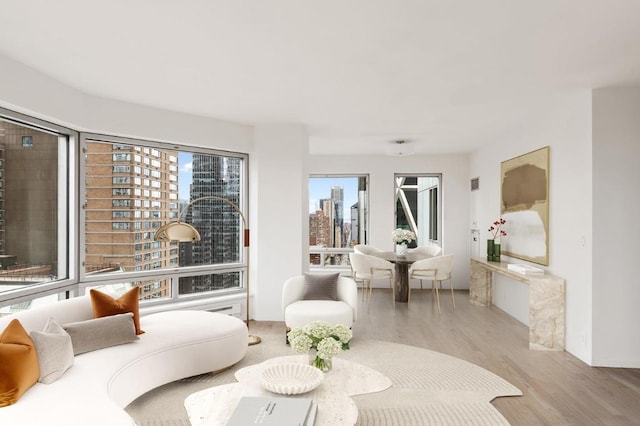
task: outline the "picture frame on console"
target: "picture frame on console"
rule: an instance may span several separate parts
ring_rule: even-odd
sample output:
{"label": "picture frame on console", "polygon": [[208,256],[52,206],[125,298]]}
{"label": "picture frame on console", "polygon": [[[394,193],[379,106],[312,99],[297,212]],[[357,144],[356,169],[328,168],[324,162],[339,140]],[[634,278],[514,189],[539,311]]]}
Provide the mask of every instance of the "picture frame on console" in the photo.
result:
{"label": "picture frame on console", "polygon": [[550,148],[547,146],[505,161],[501,162],[501,215],[506,221],[504,228],[509,237],[503,241],[501,254],[547,266],[549,262],[549,168]]}

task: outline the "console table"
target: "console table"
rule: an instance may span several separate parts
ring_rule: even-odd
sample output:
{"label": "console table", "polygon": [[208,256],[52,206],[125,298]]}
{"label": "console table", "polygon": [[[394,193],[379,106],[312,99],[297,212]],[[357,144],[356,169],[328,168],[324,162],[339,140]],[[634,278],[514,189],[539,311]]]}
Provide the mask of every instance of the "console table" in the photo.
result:
{"label": "console table", "polygon": [[565,280],[549,274],[539,275],[524,275],[507,270],[507,262],[489,262],[482,258],[471,258],[470,273],[470,303],[480,306],[492,306],[492,296],[493,274],[498,273],[529,285],[529,348],[539,350],[564,350],[565,332]]}

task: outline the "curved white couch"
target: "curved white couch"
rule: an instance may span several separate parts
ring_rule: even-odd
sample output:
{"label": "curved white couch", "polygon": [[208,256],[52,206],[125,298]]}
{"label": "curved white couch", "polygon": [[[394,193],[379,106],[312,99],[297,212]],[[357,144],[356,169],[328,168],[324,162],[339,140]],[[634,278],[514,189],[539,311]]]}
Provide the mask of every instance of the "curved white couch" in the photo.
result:
{"label": "curved white couch", "polygon": [[[74,426],[100,425],[111,426],[136,424],[123,409],[135,399],[149,390],[178,379],[227,368],[242,359],[246,353],[248,345],[248,331],[244,322],[237,318],[221,314],[202,311],[169,311],[142,316],[140,320],[141,328],[145,331],[136,342],[106,348],[77,355],[71,368],[56,382],[49,384],[35,383],[15,404],[0,408],[0,425],[55,425]],[[42,330],[50,317],[55,318],[60,324],[93,319],[90,297],[84,296],[55,303],[16,314],[0,318],[0,331],[4,329],[11,319],[17,318],[27,331]]]}

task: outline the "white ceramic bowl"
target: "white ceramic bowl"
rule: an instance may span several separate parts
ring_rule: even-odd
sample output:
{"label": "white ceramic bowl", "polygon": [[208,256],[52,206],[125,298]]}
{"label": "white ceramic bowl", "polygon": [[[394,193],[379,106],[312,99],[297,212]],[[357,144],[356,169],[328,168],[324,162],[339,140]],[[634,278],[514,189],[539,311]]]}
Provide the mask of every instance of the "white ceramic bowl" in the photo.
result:
{"label": "white ceramic bowl", "polygon": [[323,373],[318,369],[310,365],[298,363],[292,363],[288,364],[276,364],[265,368],[260,378],[261,385],[266,389],[274,393],[290,395],[308,392],[314,389],[320,384],[324,377]]}

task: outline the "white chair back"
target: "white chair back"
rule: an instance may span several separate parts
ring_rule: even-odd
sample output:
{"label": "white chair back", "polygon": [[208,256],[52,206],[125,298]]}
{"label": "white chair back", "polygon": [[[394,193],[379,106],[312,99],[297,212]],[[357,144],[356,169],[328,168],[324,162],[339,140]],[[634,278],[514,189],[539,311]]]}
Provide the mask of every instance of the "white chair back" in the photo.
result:
{"label": "white chair back", "polygon": [[356,253],[368,255],[384,252],[382,250],[370,245],[361,244],[357,244],[359,245],[354,246],[354,250]]}
{"label": "white chair back", "polygon": [[[422,280],[428,280],[432,281],[432,291],[435,292],[436,300],[439,314],[441,311],[439,296],[439,289],[442,285],[442,281],[449,280],[453,306],[455,310],[455,300],[453,284],[451,276],[455,255],[450,254],[448,255],[438,256],[432,257],[414,262],[409,269],[409,278],[419,279],[422,287]],[[409,299],[411,294],[411,289],[409,286]]]}
{"label": "white chair back", "polygon": [[429,243],[429,244],[411,249],[408,249],[408,253],[427,256],[431,257],[438,256],[442,254],[442,248],[438,245],[434,243]]}
{"label": "white chair back", "polygon": [[409,276],[412,277],[418,278],[418,276],[424,279],[431,279],[439,281],[448,279],[450,278],[454,262],[455,257],[454,253],[449,255],[437,256],[424,259],[414,262],[409,269]]}
{"label": "white chair back", "polygon": [[363,297],[365,297],[368,287],[369,299],[372,291],[372,281],[379,279],[388,279],[390,287],[392,291],[392,299],[395,308],[395,289],[393,284],[393,280],[395,275],[395,267],[392,263],[381,258],[354,252],[349,254],[349,257],[353,274],[353,279],[357,281],[361,281],[363,286]]}
{"label": "white chair back", "polygon": [[349,258],[354,275],[354,279],[372,279],[393,276],[394,272],[394,265],[390,262],[378,257],[363,254],[354,252],[355,253],[349,253]]}

